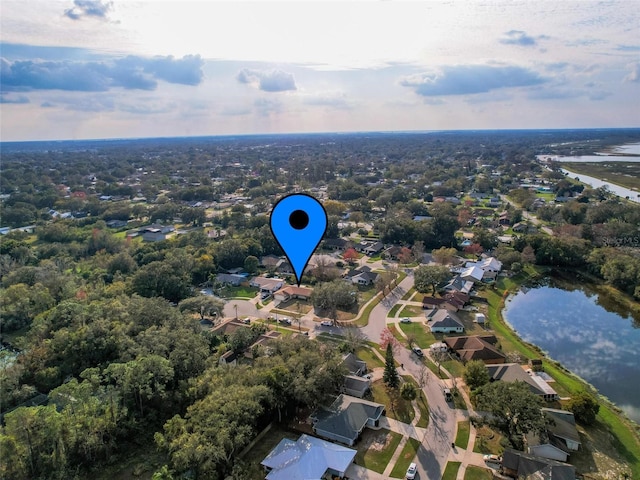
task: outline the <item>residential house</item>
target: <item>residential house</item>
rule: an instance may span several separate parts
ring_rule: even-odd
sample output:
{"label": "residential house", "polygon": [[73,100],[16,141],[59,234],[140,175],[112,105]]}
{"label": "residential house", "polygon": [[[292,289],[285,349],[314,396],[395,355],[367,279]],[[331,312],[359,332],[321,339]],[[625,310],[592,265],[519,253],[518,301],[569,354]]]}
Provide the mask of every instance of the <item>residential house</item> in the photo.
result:
{"label": "residential house", "polygon": [[249,328],[247,325],[238,320],[233,319],[229,319],[222,322],[216,326],[211,329],[211,334],[220,336],[225,335],[230,335],[239,329],[244,328]]}
{"label": "residential house", "polygon": [[285,438],[265,457],[261,464],[267,472],[265,480],[281,480],[302,479],[317,480],[338,477],[343,478],[348,468],[354,459],[358,451],[304,434],[295,441]]}
{"label": "residential house", "polygon": [[336,251],[344,251],[349,248],[353,247],[353,242],[340,238],[333,239],[325,239],[322,244],[323,248]]}
{"label": "residential house", "polygon": [[365,427],[378,428],[380,419],[385,411],[384,405],[347,395],[341,393],[329,408],[318,408],[312,415],[313,431],[319,436],[351,446],[356,442]]}
{"label": "residential house", "polygon": [[549,385],[543,378],[531,370],[527,372],[519,364],[511,363],[506,363],[499,365],[487,365],[491,381],[504,381],[511,382],[518,381],[525,382],[529,387],[532,392],[547,401],[553,401],[558,400],[559,396]]}
{"label": "residential house", "polygon": [[386,259],[396,261],[399,259],[399,255],[400,255],[402,251],[402,247],[394,245],[388,248],[383,252]]}
{"label": "residential house", "polygon": [[267,255],[260,258],[260,265],[268,270],[273,271],[277,268],[283,259],[275,255]]}
{"label": "residential house", "polygon": [[128,220],[122,220],[114,219],[106,222],[107,227],[112,228],[120,228],[124,227],[128,224]]}
{"label": "residential house", "polygon": [[487,257],[475,262],[466,262],[465,268],[473,267],[477,267],[481,269],[485,272],[495,272],[497,273],[501,271],[502,267],[502,262],[493,257]]}
{"label": "residential house", "polygon": [[499,351],[495,346],[497,343],[497,338],[493,335],[484,335],[480,336],[472,336],[450,337],[444,338],[443,341],[448,347],[453,352],[458,356],[463,363],[473,360],[481,360],[486,364],[503,364],[506,360],[506,355]]}
{"label": "residential house", "polygon": [[233,286],[239,286],[248,279],[245,276],[237,274],[221,273],[216,275],[216,281],[222,284]]}
{"label": "residential house", "polygon": [[313,289],[304,287],[291,286],[287,286],[282,288],[274,293],[274,299],[278,302],[287,301],[291,299],[295,299],[308,300],[313,292]]}
{"label": "residential house", "polygon": [[423,298],[423,309],[444,309],[455,312],[463,308],[465,304],[469,301],[469,295],[454,291],[445,294],[441,297],[434,297],[425,295]]}
{"label": "residential house", "polygon": [[346,375],[341,391],[346,394],[355,397],[359,398],[363,398],[367,393],[370,389],[370,381],[366,378],[358,376],[350,375]]}
{"label": "residential house", "polygon": [[356,269],[351,270],[344,276],[345,280],[349,281],[354,284],[361,285],[365,286],[374,284],[378,277],[378,273],[372,272],[371,268],[367,266],[363,266]]}
{"label": "residential house", "polygon": [[382,242],[378,241],[364,240],[354,246],[354,247],[358,252],[363,253],[369,256],[375,255],[383,250],[384,246]]}
{"label": "residential house", "polygon": [[500,205],[500,201],[499,197],[493,197],[491,198],[490,198],[487,204],[490,207],[495,208],[499,206]]}
{"label": "residential house", "polygon": [[476,266],[472,266],[464,269],[459,275],[462,280],[467,281],[471,281],[475,283],[481,282],[485,273],[482,269]]}
{"label": "residential house", "polygon": [[366,362],[362,361],[353,353],[350,352],[343,355],[341,365],[345,366],[350,375],[355,376],[363,376],[367,371],[367,367]]}
{"label": "residential house", "polygon": [[503,453],[502,458],[502,464],[503,474],[515,479],[526,479],[573,480],[577,479],[575,469],[572,465],[510,449],[506,449]]}
{"label": "residential house", "polygon": [[285,283],[283,279],[275,278],[269,278],[260,276],[256,276],[250,281],[249,285],[259,289],[261,293],[273,294],[277,291],[282,288]]}
{"label": "residential house", "polygon": [[235,366],[237,363],[238,354],[232,350],[229,350],[220,356],[219,361],[219,365],[224,365]]}
{"label": "residential house", "polygon": [[249,359],[253,359],[256,353],[256,349],[262,355],[269,355],[271,350],[270,344],[274,342],[273,341],[281,336],[281,333],[273,330],[270,330],[265,333],[260,335],[256,340],[250,347],[246,349],[244,353],[244,357]]}
{"label": "residential house", "polygon": [[498,220],[498,224],[502,226],[508,226],[511,224],[511,220],[509,215],[508,212],[504,211],[505,212],[501,212]]}
{"label": "residential house", "polygon": [[275,269],[277,273],[289,275],[294,273],[294,271],[289,261],[287,260],[282,259],[278,264]]}
{"label": "residential house", "polygon": [[541,410],[549,422],[546,431],[539,435],[531,433],[526,436],[527,452],[534,455],[559,461],[566,462],[572,452],[579,450],[581,443],[577,429],[573,413],[568,411],[548,408],[542,408]]}
{"label": "residential house", "polygon": [[175,229],[172,225],[167,225],[153,224],[142,228],[138,231],[142,233],[143,241],[152,242],[156,242],[166,240],[168,237]]}
{"label": "residential house", "polygon": [[469,294],[472,289],[474,285],[474,282],[469,280],[465,280],[460,277],[460,275],[455,276],[444,288],[445,291],[450,292],[459,292],[465,294]]}
{"label": "residential house", "polygon": [[430,326],[431,332],[436,333],[462,333],[464,330],[464,326],[455,313],[444,309],[431,310],[426,316]]}

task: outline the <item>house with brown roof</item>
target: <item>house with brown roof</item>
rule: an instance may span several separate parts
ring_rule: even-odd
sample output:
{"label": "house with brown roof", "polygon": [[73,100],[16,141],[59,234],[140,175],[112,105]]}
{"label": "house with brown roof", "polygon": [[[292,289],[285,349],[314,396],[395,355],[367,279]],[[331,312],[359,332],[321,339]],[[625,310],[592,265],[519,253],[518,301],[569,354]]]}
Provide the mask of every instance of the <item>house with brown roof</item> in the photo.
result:
{"label": "house with brown roof", "polygon": [[447,337],[442,340],[448,347],[452,351],[457,354],[461,361],[465,363],[472,360],[481,360],[486,364],[503,364],[506,360],[506,356],[495,347],[497,343],[497,338],[493,335],[484,335],[480,336]]}
{"label": "house with brown roof", "polygon": [[291,299],[297,299],[308,300],[313,292],[313,289],[304,287],[291,286],[287,286],[279,290],[274,293],[274,299],[277,301],[287,301]]}

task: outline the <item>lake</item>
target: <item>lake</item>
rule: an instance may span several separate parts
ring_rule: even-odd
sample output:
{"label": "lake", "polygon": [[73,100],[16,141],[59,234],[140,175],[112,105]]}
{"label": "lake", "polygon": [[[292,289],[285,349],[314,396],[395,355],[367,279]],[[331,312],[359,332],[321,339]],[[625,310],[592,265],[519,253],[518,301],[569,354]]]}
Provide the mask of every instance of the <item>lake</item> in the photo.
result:
{"label": "lake", "polygon": [[549,285],[522,290],[507,300],[503,316],[521,338],[540,347],[552,358],[591,384],[618,406],[633,420],[640,424],[640,322],[618,305],[611,304],[610,300],[590,290],[588,286],[580,287],[570,290],[565,286],[561,288],[551,279]]}

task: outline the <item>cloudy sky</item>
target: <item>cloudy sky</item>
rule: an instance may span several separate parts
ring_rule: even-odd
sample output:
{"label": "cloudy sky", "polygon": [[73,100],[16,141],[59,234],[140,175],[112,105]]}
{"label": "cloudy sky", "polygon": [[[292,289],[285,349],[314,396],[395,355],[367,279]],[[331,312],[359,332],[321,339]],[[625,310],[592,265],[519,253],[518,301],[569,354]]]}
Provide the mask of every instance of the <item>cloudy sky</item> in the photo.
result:
{"label": "cloudy sky", "polygon": [[433,1],[271,2],[79,0],[2,0],[0,7],[1,100],[0,131],[1,141],[337,131],[619,127],[640,127],[640,0],[604,1]]}

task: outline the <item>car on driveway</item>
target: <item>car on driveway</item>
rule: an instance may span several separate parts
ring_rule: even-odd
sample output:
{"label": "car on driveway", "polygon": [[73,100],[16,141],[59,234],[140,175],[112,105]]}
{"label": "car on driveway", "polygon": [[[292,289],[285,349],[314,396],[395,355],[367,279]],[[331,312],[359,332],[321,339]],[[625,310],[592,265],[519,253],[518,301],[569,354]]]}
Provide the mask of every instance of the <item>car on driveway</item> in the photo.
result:
{"label": "car on driveway", "polygon": [[500,456],[492,454],[487,454],[483,456],[483,461],[484,459],[485,463],[492,464],[501,464],[502,460]]}
{"label": "car on driveway", "polygon": [[327,326],[329,327],[333,325],[331,321],[329,320],[323,320],[325,321],[321,321],[321,325],[323,326]]}
{"label": "car on driveway", "polygon": [[411,323],[411,319],[407,317],[405,317],[400,320],[401,323]]}
{"label": "car on driveway", "polygon": [[291,325],[292,322],[291,319],[290,319],[286,317],[283,317],[278,319],[278,322],[284,324]]}
{"label": "car on driveway", "polygon": [[417,471],[417,464],[415,463],[411,463],[406,473],[406,479],[411,480],[415,479],[415,478]]}
{"label": "car on driveway", "polygon": [[415,346],[417,347],[413,347],[412,350],[418,357],[423,357],[424,355],[423,351],[419,347]]}

